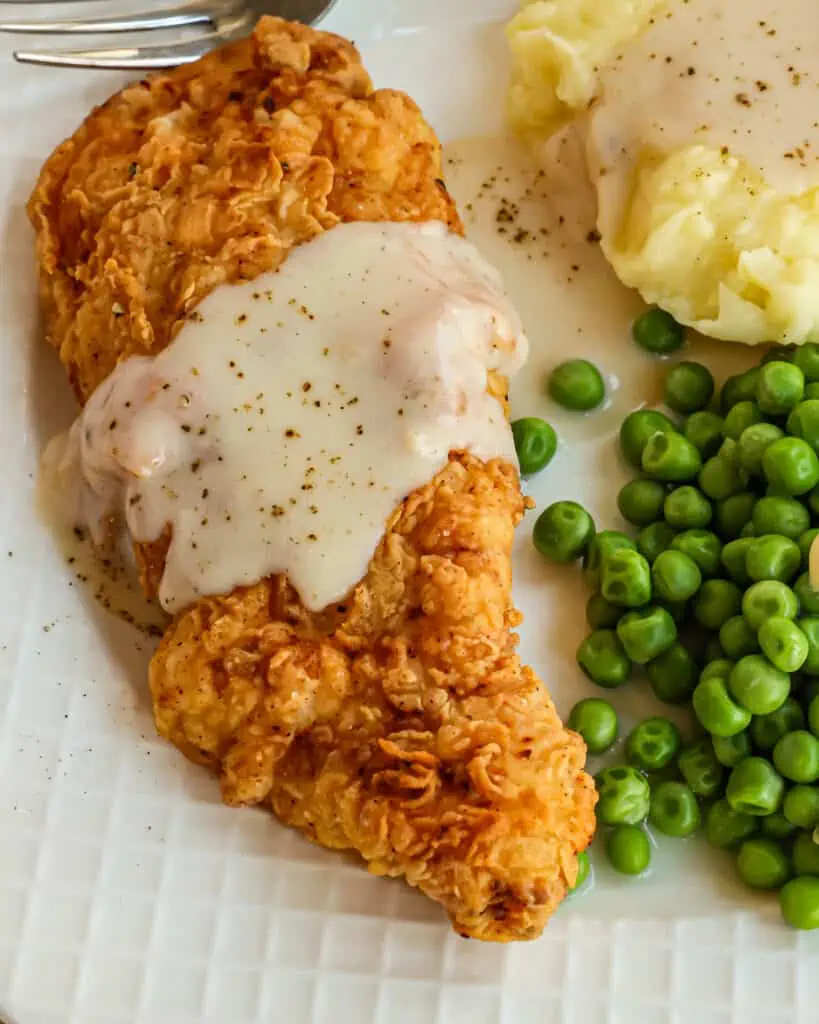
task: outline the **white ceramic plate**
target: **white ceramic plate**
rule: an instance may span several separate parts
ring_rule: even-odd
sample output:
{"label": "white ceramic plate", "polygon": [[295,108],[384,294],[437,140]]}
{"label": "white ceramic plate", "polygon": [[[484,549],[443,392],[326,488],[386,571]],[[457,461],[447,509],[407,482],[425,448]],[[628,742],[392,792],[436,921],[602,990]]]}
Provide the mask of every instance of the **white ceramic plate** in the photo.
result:
{"label": "white ceramic plate", "polygon": [[[5,157],[0,165],[0,448],[4,458],[0,500],[0,1012],[16,1024],[278,1024],[661,1024],[803,1024],[819,1020],[819,946],[815,937],[789,933],[766,904],[748,903],[701,846],[659,850],[651,879],[615,884],[600,871],[595,889],[567,903],[538,942],[504,948],[457,940],[436,907],[404,886],[371,878],[352,861],[313,847],[262,813],[223,808],[214,782],[155,737],[145,687],[148,642],[95,605],[77,586],[33,511],[33,478],[42,442],[72,415],[61,370],[39,339],[30,233],[22,208],[40,163],[91,107],[120,85],[120,75],[25,69],[12,65],[6,40],[0,53],[0,119]],[[377,84],[406,88],[451,145],[448,173],[473,235],[508,271],[510,289],[525,313],[533,343],[532,361],[513,394],[517,414],[543,412],[542,377],[547,367],[570,352],[589,353],[615,382],[611,409],[594,419],[559,422],[564,442],[557,460],[531,490],[539,505],[562,496],[580,498],[607,525],[616,525],[613,496],[621,478],[611,438],[617,421],[632,404],[650,397],[658,371],[630,345],[625,329],[634,302],[603,276],[591,247],[579,272],[561,234],[539,250],[540,228],[552,223],[570,178],[533,183],[518,226],[530,234],[512,245],[494,220],[501,199],[520,200],[534,172],[505,141],[457,141],[501,132],[505,67],[501,22],[513,9],[512,0],[341,0],[327,24],[359,42]],[[520,531],[515,592],[527,615],[522,649],[553,689],[564,710],[587,691],[573,663],[573,651],[583,632],[583,593],[576,571],[548,571],[531,553],[528,522]],[[745,354],[705,349],[711,362],[743,362]],[[608,288],[613,306],[583,300]],[[624,712],[642,712],[640,695],[627,698]]]}

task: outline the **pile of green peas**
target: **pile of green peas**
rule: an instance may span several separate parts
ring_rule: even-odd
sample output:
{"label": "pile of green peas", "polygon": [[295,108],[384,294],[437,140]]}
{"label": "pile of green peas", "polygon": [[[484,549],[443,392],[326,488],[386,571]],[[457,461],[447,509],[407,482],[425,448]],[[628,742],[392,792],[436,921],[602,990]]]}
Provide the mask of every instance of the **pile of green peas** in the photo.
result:
{"label": "pile of green peas", "polygon": [[[652,848],[644,825],[671,836],[689,836],[701,830],[713,847],[734,852],[738,875],[752,888],[778,891],[783,919],[797,929],[819,928],[819,594],[809,574],[810,550],[819,533],[819,344],[771,348],[758,366],[728,379],[719,390],[706,366],[684,360],[667,370],[664,401],[671,414],[643,408],[627,415],[618,434],[622,456],[639,474],[619,491],[618,508],[635,532],[597,530],[590,514],[576,502],[560,501],[546,508],[535,523],[533,543],[546,559],[562,564],[581,559],[590,594],[586,610],[590,632],[578,649],[576,660],[587,677],[604,689],[625,686],[641,665],[650,688],[661,702],[690,708],[695,740],[685,744],[679,729],[664,716],[641,721],[624,740],[625,761],[597,773],[598,821],[604,827],[605,851],[614,868],[626,874],[641,874],[649,865]],[[568,722],[585,740],[591,755],[607,752],[620,736],[617,715],[608,700],[596,698],[579,701]],[[651,310],[635,323],[634,338],[650,351],[666,354],[682,345],[682,329],[660,310]]]}

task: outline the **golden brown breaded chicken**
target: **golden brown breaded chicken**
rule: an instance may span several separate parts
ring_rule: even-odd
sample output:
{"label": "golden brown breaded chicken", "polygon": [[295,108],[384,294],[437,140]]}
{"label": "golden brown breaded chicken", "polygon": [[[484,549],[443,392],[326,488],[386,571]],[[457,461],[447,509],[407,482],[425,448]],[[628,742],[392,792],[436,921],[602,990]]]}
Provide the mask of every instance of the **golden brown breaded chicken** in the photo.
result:
{"label": "golden brown breaded chicken", "polygon": [[[403,878],[442,904],[464,936],[500,941],[535,938],[577,875],[576,855],[592,838],[594,795],[581,738],[563,728],[545,688],[516,655],[518,615],[511,602],[512,534],[525,509],[516,470],[501,459],[485,464],[464,453],[453,453],[445,469],[396,509],[366,575],[344,602],[317,615],[307,611],[283,576],[220,597],[200,600],[171,623],[150,667],[157,730],[191,758],[219,774],[225,801],[238,805],[261,804],[323,846],[358,851],[372,872]],[[353,46],[337,37],[268,17],[250,37],[189,66],[132,85],[103,105],[48,159],[28,207],[37,235],[41,290],[49,338],[56,347],[83,402],[121,359],[157,352],[168,344],[200,300],[218,285],[254,277],[281,264],[290,249],[345,220],[443,221],[460,231],[459,219],[441,176],[440,144],[412,101],[399,92],[374,90]],[[146,587],[153,592],[162,573],[165,543],[140,549]]]}

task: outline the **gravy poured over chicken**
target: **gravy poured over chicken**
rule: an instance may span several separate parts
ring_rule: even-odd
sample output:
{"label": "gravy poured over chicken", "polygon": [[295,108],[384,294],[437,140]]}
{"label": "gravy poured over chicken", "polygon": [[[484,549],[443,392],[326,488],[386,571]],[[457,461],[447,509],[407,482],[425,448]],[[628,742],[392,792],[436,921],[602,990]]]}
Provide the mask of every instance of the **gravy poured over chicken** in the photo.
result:
{"label": "gravy poured over chicken", "polygon": [[135,541],[153,542],[170,526],[172,536],[158,597],[169,612],[178,612],[200,596],[219,594],[285,571],[307,607],[316,611],[341,598],[363,577],[390,515],[407,494],[432,479],[455,449],[516,461],[511,434],[500,400],[487,391],[491,370],[514,374],[526,357],[526,343],[517,314],[503,294],[500,278],[475,248],[441,224],[358,224],[342,225],[297,249],[280,269],[247,283],[218,289],[201,304],[173,343],[158,356],[129,358],[98,388],[68,434],[53,444],[48,460],[75,495],[65,506],[101,540],[111,515],[125,521]]}

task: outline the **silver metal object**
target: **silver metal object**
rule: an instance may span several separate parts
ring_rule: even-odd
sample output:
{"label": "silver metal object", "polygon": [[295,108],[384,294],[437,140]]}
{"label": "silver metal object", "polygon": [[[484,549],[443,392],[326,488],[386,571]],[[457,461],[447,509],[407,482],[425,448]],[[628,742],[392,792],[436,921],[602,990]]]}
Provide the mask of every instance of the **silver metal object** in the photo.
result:
{"label": "silver metal object", "polygon": [[36,8],[38,17],[0,19],[0,32],[64,35],[143,32],[160,29],[179,29],[198,26],[206,29],[192,37],[178,42],[85,49],[59,50],[16,50],[13,57],[20,62],[56,66],[127,69],[136,70],[164,68],[194,61],[217,46],[249,34],[261,15],[271,14],[308,24],[317,23],[337,0],[182,0],[176,5],[158,5],[140,12],[119,15],[110,13],[110,3],[100,4],[105,13],[95,17],[53,19],[39,15],[41,8],[49,6],[34,0],[0,0],[0,9],[8,4]]}

